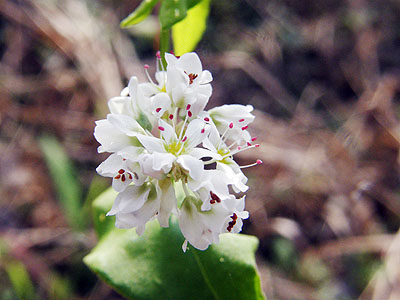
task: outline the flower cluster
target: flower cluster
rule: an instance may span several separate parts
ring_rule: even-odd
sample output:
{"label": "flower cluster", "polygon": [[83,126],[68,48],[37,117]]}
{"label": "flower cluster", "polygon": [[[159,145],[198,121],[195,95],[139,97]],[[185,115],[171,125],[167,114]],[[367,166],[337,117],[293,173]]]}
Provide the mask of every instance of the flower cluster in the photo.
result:
{"label": "flower cluster", "polygon": [[[144,66],[149,82],[140,84],[135,76],[131,78],[127,87],[123,89],[120,96],[110,99],[108,103],[110,112],[105,119],[96,122],[94,136],[100,144],[98,151],[113,153],[96,169],[100,175],[112,178],[112,186],[119,193],[108,215],[116,215],[116,228],[136,228],[138,235],[142,234],[148,221],[156,217],[162,227],[169,227],[169,216],[174,213],[178,218],[180,229],[185,238],[182,250],[186,251],[187,242],[199,249],[204,250],[212,243],[218,243],[220,234],[227,232],[238,233],[242,228],[242,219],[248,218],[248,212],[244,210],[245,203],[244,196],[239,198],[234,195],[248,190],[246,175],[240,170],[244,167],[260,164],[260,160],[248,166],[239,166],[233,159],[233,155],[241,151],[258,146],[247,130],[249,124],[254,118],[251,106],[235,105],[225,105],[205,111],[205,107],[212,93],[212,76],[210,72],[202,69],[201,61],[196,53],[187,53],[178,58],[171,54],[165,54],[167,68],[163,69],[160,54],[157,55],[157,70],[154,83],[148,73],[148,65]],[[181,203],[177,201],[175,189],[179,184],[186,195]]]}

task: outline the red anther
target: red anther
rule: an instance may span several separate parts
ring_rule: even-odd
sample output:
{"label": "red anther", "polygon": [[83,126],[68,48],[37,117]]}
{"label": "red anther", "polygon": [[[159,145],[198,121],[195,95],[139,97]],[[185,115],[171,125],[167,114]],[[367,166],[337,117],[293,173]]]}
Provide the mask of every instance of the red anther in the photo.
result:
{"label": "red anther", "polygon": [[241,150],[241,146],[239,146],[238,145],[237,150]]}
{"label": "red anther", "polygon": [[121,160],[126,161],[126,159],[124,158]]}
{"label": "red anther", "polygon": [[241,119],[237,122],[244,122],[245,120],[246,119]]}
{"label": "red anther", "polygon": [[144,69],[149,69],[149,65],[147,64],[145,64],[144,67]]}
{"label": "red anther", "polygon": [[121,178],[121,181],[124,182],[125,182],[126,178],[124,173]]}
{"label": "red anther", "polygon": [[242,126],[242,130],[244,130],[248,129],[248,126],[244,126],[243,128]]}
{"label": "red anther", "polygon": [[234,214],[230,217],[234,220],[237,220],[237,216],[236,213],[232,213]]}
{"label": "red anther", "polygon": [[156,57],[159,59],[161,59],[160,51],[157,51],[156,53]]}
{"label": "red anther", "polygon": [[254,137],[250,140],[253,142],[257,140],[257,137]]}
{"label": "red anther", "polygon": [[161,131],[164,131],[166,129],[164,127],[160,126],[157,128]]}
{"label": "red anther", "polygon": [[215,204],[217,202],[215,200],[211,199],[210,202],[210,204]]}
{"label": "red anther", "polygon": [[209,122],[210,120],[207,116],[206,118],[205,116],[204,121]]}
{"label": "red anther", "polygon": [[131,181],[133,178],[131,174],[129,173],[128,172],[128,176]]}
{"label": "red anther", "polygon": [[190,111],[188,111],[188,116],[191,117],[192,117],[192,112]]}
{"label": "red anther", "polygon": [[118,175],[113,178],[117,179],[120,179],[121,177],[122,176],[118,174]]}
{"label": "red anther", "polygon": [[257,148],[261,146],[258,144],[253,145],[256,147],[254,148]]}
{"label": "red anther", "polygon": [[248,142],[247,141],[247,146],[252,146],[252,144]]}
{"label": "red anther", "polygon": [[221,200],[216,194],[211,191],[210,192],[211,199],[219,203],[221,202]]}
{"label": "red anther", "polygon": [[133,173],[136,180],[139,180],[139,177],[137,173],[135,172]]}
{"label": "red anther", "polygon": [[125,170],[121,169],[117,172],[120,174],[126,173],[125,172]]}
{"label": "red anther", "polygon": [[230,129],[232,129],[234,125],[232,124],[234,123],[230,123],[229,126]]}
{"label": "red anther", "polygon": [[156,112],[159,113],[160,112],[162,108],[160,107],[158,108],[156,108]]}
{"label": "red anther", "polygon": [[193,82],[198,76],[197,74],[190,73],[188,76],[190,81],[189,84],[192,84]]}
{"label": "red anther", "polygon": [[201,131],[202,135],[205,131],[205,130],[204,127]]}
{"label": "red anther", "polygon": [[187,136],[184,136],[183,140],[182,138],[182,142],[185,142],[187,140]]}
{"label": "red anther", "polygon": [[170,120],[174,119],[173,118],[173,114],[170,114],[169,117]]}
{"label": "red anther", "polygon": [[186,110],[190,110],[191,106],[189,103],[186,108]]}
{"label": "red anther", "polygon": [[256,163],[258,164],[262,164],[263,163],[262,160],[258,159],[257,159]]}

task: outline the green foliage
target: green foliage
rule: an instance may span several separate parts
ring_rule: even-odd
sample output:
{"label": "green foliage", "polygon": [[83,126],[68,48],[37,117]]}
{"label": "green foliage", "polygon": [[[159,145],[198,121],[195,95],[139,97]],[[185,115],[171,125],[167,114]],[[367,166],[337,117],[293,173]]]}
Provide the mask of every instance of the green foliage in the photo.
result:
{"label": "green foliage", "polygon": [[[159,20],[161,28],[160,37],[160,51],[164,66],[167,66],[164,57],[164,53],[170,51],[169,39],[170,41],[170,29],[173,28],[173,32],[174,50],[177,55],[181,55],[187,52],[193,51],[200,40],[206,28],[206,22],[209,12],[210,0],[162,0],[159,12]],[[121,22],[120,26],[124,28],[137,24],[144,20],[151,12],[154,7],[160,0],[144,0],[130,15]]]}
{"label": "green foliage", "polygon": [[86,217],[85,211],[82,208],[81,202],[82,192],[80,184],[75,170],[73,164],[60,144],[54,137],[44,136],[40,138],[40,145],[53,182],[66,217],[71,227],[77,230],[81,230],[85,229]]}
{"label": "green foliage", "polygon": [[[95,223],[97,232],[100,233],[100,242],[83,261],[104,280],[128,299],[142,300],[160,299],[160,295],[165,299],[194,299],[220,299],[264,299],[261,289],[259,276],[256,269],[254,254],[259,241],[254,237],[244,235],[230,234],[222,235],[220,244],[211,246],[207,251],[199,251],[190,246],[186,254],[180,249],[184,240],[176,220],[171,220],[170,228],[160,228],[156,220],[149,223],[143,236],[139,237],[134,230],[123,230],[112,227],[114,219],[108,217],[100,223]],[[115,197],[115,192],[107,191],[93,202],[94,218],[99,218],[109,210]]]}
{"label": "green foliage", "polygon": [[37,299],[34,288],[33,284],[27,271],[23,263],[17,261],[13,261],[6,264],[6,270],[7,274],[15,292],[19,299],[24,300],[33,300]]}
{"label": "green foliage", "polygon": [[132,26],[139,23],[145,19],[151,12],[154,7],[159,1],[160,0],[144,0],[132,13],[121,22],[120,26],[123,28],[127,27]]}
{"label": "green foliage", "polygon": [[196,47],[202,36],[206,28],[206,23],[209,12],[210,6],[210,0],[202,0],[199,4],[194,7],[187,12],[187,17],[173,26],[172,29],[172,36],[174,44],[174,51],[175,55],[179,56],[185,53],[193,51]]}

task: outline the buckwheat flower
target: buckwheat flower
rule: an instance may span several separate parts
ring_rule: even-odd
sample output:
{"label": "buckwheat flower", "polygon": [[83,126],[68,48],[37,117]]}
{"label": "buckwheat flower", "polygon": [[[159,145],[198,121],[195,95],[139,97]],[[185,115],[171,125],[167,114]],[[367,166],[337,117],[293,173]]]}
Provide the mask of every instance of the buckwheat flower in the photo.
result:
{"label": "buckwheat flower", "polygon": [[[196,248],[203,250],[213,243],[218,243],[220,234],[229,232],[236,233],[242,229],[242,219],[248,218],[248,212],[244,210],[244,197],[238,199],[236,194],[248,190],[247,179],[241,169],[259,164],[260,160],[250,165],[240,166],[234,161],[234,155],[247,149],[258,147],[248,132],[248,126],[254,119],[251,106],[235,105],[228,105],[203,111],[212,93],[211,83],[212,77],[210,72],[202,69],[201,62],[196,53],[187,53],[178,58],[170,54],[165,54],[168,65],[164,70],[161,61],[161,56],[157,55],[157,69],[154,82],[148,72],[148,66],[144,67],[149,82],[140,84],[135,76],[131,78],[127,87],[123,89],[120,96],[110,99],[108,104],[110,112],[105,119],[96,122],[94,136],[100,144],[97,152],[107,152],[111,155],[97,167],[97,171],[100,175],[112,178],[112,186],[118,193],[111,209],[106,215],[115,215],[117,228],[136,228],[138,235],[142,234],[148,221],[157,219],[161,227],[168,227],[171,214],[177,216],[181,231],[185,238],[184,251],[189,243]],[[182,204],[178,205],[175,189],[177,185],[181,186],[185,194]]]}
{"label": "buckwheat flower", "polygon": [[117,154],[111,154],[105,161],[100,164],[96,170],[100,175],[113,178],[112,187],[118,192],[122,192],[126,187],[132,183],[139,186],[143,184],[147,176],[143,175],[139,164],[123,158],[123,157]]}
{"label": "buckwheat flower", "polygon": [[205,211],[201,210],[202,200],[193,196],[189,196],[184,199],[179,219],[179,223],[182,233],[185,237],[185,241],[182,246],[183,251],[185,252],[187,247],[187,242],[188,242],[199,250],[206,250],[210,244],[219,242],[219,236],[221,233],[232,232],[240,232],[242,227],[242,219],[248,218],[248,212],[243,210],[244,208],[244,197],[237,199],[233,196],[228,199],[227,200],[214,203],[211,210]]}
{"label": "buckwheat flower", "polygon": [[233,105],[225,105],[211,109],[208,112],[210,117],[213,121],[217,128],[220,134],[222,134],[225,140],[229,139],[236,142],[240,146],[243,142],[247,143],[251,143],[251,137],[247,130],[249,125],[255,118],[251,113],[253,111],[253,107],[250,105],[243,106],[245,105],[231,104]]}
{"label": "buckwheat flower", "polygon": [[138,135],[137,137],[140,142],[149,153],[142,156],[141,165],[144,173],[158,178],[162,178],[162,174],[168,174],[171,170],[176,179],[181,179],[182,176],[188,176],[196,180],[200,179],[204,166],[203,162],[198,157],[190,155],[193,149],[201,143],[207,134],[207,124],[198,119],[190,122],[185,131],[182,127],[179,137],[172,126],[160,118],[159,123],[160,138],[144,135]]}
{"label": "buckwheat flower", "polygon": [[210,83],[212,80],[212,74],[207,70],[203,70],[201,62],[197,54],[192,52],[193,53],[186,53],[178,58],[171,54],[166,53],[165,58],[168,64],[167,71],[167,76],[175,78],[174,79],[169,87],[167,83],[167,90],[170,90],[172,94],[172,98],[178,107],[186,107],[189,103],[192,107],[193,114],[196,115],[204,109],[212,93],[212,88]]}

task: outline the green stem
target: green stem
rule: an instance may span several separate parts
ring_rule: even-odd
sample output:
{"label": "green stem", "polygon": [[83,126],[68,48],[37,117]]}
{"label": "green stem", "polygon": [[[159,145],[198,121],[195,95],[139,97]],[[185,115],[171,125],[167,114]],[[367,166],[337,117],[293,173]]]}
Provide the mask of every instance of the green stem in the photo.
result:
{"label": "green stem", "polygon": [[162,29],[160,35],[160,52],[163,65],[164,69],[166,69],[167,63],[165,59],[165,53],[170,51],[170,30],[168,29]]}

